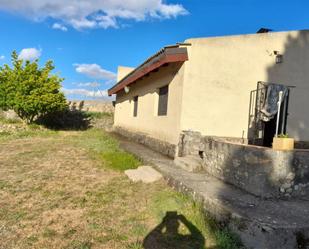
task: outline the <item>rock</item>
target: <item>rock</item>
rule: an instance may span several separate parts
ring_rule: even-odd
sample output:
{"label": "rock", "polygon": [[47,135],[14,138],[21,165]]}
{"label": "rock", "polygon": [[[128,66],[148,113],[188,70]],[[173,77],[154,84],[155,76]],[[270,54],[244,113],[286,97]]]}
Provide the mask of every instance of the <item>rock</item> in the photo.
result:
{"label": "rock", "polygon": [[141,166],[136,169],[126,170],[124,173],[134,182],[135,182],[141,181],[145,183],[151,183],[160,180],[162,177],[161,173],[160,173],[154,169],[150,166]]}
{"label": "rock", "polygon": [[188,156],[182,157],[177,157],[174,159],[174,163],[179,167],[189,172],[197,172],[201,170],[203,161],[202,160],[202,159],[197,156],[189,155]]}
{"label": "rock", "polygon": [[280,187],[280,191],[281,193],[285,193],[285,189],[282,187]]}
{"label": "rock", "polygon": [[298,191],[299,190],[299,186],[297,185],[295,185],[294,188],[295,191]]}
{"label": "rock", "polygon": [[238,168],[241,164],[240,160],[236,159],[234,160],[233,161],[233,166],[237,168],[237,166]]}
{"label": "rock", "polygon": [[19,119],[18,115],[12,110],[8,110],[10,111],[6,111],[3,113],[5,118],[8,119],[14,120]]}
{"label": "rock", "polygon": [[290,183],[284,183],[284,185],[283,183],[281,187],[285,189],[291,188],[292,184]]}
{"label": "rock", "polygon": [[295,176],[295,173],[292,172],[288,173],[287,177],[286,178],[286,179],[291,181],[294,180]]}
{"label": "rock", "polygon": [[288,188],[287,190],[286,188],[286,193],[292,193],[293,189],[292,188]]}

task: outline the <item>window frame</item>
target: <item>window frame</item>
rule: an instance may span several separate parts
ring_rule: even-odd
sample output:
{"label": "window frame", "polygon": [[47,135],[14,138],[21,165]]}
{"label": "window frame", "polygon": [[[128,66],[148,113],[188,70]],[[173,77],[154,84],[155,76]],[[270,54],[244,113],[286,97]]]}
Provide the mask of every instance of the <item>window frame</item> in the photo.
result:
{"label": "window frame", "polygon": [[[169,90],[169,84],[166,85],[159,88],[158,89],[157,94],[158,92],[158,99],[157,112],[157,116],[167,116],[168,112],[168,108]],[[162,91],[166,91],[164,92],[162,94]]]}
{"label": "window frame", "polygon": [[133,117],[137,117],[138,113],[138,99],[139,97],[138,96],[134,96],[133,99]]}

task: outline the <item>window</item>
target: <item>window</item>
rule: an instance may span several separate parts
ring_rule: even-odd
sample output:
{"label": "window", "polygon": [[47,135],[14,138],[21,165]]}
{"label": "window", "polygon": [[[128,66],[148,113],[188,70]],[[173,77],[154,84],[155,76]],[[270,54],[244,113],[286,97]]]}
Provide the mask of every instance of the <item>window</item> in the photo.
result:
{"label": "window", "polygon": [[133,100],[134,104],[133,115],[135,117],[137,117],[138,105],[138,96],[135,96]]}
{"label": "window", "polygon": [[158,109],[158,116],[163,116],[167,115],[168,98],[168,85],[161,88],[159,88],[159,92]]}

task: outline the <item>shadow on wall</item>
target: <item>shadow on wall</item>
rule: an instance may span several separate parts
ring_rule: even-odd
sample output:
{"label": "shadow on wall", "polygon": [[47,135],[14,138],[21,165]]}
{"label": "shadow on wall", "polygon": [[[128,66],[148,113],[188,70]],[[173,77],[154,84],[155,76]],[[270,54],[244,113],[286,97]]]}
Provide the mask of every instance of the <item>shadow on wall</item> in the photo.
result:
{"label": "shadow on wall", "polygon": [[308,133],[309,121],[309,117],[308,113],[304,107],[308,105],[309,85],[309,31],[300,31],[297,35],[291,34],[288,36],[283,51],[278,51],[279,54],[282,55],[283,63],[275,64],[267,69],[267,82],[276,83],[291,86],[296,86],[296,88],[291,89],[290,93],[289,110],[289,115],[287,125],[289,135],[293,136],[297,140],[309,140]]}
{"label": "shadow on wall", "polygon": [[[177,214],[177,212],[167,212],[161,223],[150,232],[145,238],[143,242],[143,248],[146,249],[193,249],[205,249],[205,239],[200,231],[190,222],[182,215]],[[183,232],[187,230],[189,234]]]}
{"label": "shadow on wall", "polygon": [[[269,56],[273,57],[272,63],[266,70],[265,75],[265,79],[261,78],[256,81],[261,80],[270,83],[282,84],[287,86],[291,86],[288,112],[289,114],[287,122],[287,133],[298,141],[304,141],[309,140],[308,130],[309,124],[309,115],[305,113],[304,107],[308,98],[309,90],[309,31],[301,31],[290,33],[287,37],[283,48],[272,46],[273,51],[269,51]],[[255,139],[254,144],[262,144],[264,141],[257,141],[255,136],[254,119],[253,120],[256,97],[255,91],[251,91],[251,101],[249,113],[248,138],[251,139]],[[267,123],[273,127],[269,129],[274,130],[276,125],[276,121]],[[299,145],[302,147],[306,146],[306,142]],[[276,57],[281,58],[277,64]],[[263,89],[262,85],[258,85],[259,89]],[[262,126],[257,129],[262,131]],[[259,91],[261,94],[263,91]]]}

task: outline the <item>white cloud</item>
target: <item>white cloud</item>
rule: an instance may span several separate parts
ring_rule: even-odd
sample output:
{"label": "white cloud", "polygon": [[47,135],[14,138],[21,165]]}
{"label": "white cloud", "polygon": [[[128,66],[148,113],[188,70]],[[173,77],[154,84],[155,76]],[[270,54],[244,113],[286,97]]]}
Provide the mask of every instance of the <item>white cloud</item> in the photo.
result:
{"label": "white cloud", "polygon": [[68,30],[67,27],[59,23],[54,23],[52,26],[53,30],[54,29],[60,30],[66,32]]}
{"label": "white cloud", "polygon": [[62,92],[66,95],[77,95],[83,97],[87,97],[102,98],[106,98],[108,97],[108,93],[107,90],[102,90],[92,91],[85,89],[80,88],[76,89],[70,89],[62,88]]}
{"label": "white cloud", "polygon": [[86,87],[97,88],[101,86],[101,84],[97,82],[87,82],[85,83],[77,83],[77,86],[82,87]]}
{"label": "white cloud", "polygon": [[5,58],[5,56],[4,55],[0,55],[0,60],[4,60]]}
{"label": "white cloud", "polygon": [[19,59],[26,60],[33,60],[38,59],[41,55],[41,50],[39,50],[35,48],[24,48],[26,49],[22,49],[18,57]]}
{"label": "white cloud", "polygon": [[61,22],[68,26],[72,26],[76,29],[97,28],[102,28],[117,27],[119,19],[142,21],[152,18],[168,19],[187,14],[187,10],[180,4],[169,4],[162,0],[79,0],[22,0],[0,0],[0,9],[6,11],[17,13],[37,21],[41,21],[48,18]]}
{"label": "white cloud", "polygon": [[73,64],[75,67],[76,72],[83,74],[91,78],[96,79],[102,79],[109,80],[113,81],[116,80],[116,74],[110,71],[106,70],[102,68],[97,64]]}

